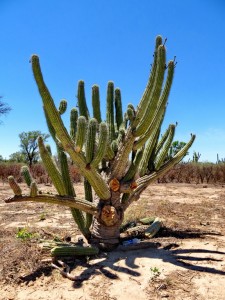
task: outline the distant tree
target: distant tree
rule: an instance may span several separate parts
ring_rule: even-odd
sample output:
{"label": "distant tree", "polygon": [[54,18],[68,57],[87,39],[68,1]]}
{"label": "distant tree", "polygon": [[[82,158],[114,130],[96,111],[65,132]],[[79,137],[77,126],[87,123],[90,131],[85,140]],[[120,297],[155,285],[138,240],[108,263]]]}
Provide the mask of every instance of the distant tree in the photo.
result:
{"label": "distant tree", "polygon": [[[170,158],[177,154],[186,144],[187,143],[180,141],[182,142],[178,141],[174,141],[171,145],[171,146],[168,153],[168,158]],[[190,154],[187,151],[186,155]]]}
{"label": "distant tree", "polygon": [[26,162],[26,158],[25,154],[19,151],[18,152],[12,153],[9,157],[9,161],[11,162],[24,163]]}
{"label": "distant tree", "polygon": [[0,162],[3,162],[4,160],[2,155],[0,155]]}
{"label": "distant tree", "polygon": [[19,134],[20,142],[21,154],[23,154],[24,155],[29,166],[32,166],[32,164],[37,162],[39,159],[39,153],[37,140],[39,136],[42,136],[42,139],[46,142],[50,135],[48,134],[41,133],[41,131],[31,131],[27,132],[23,132]]}
{"label": "distant tree", "polygon": [[[11,110],[11,106],[10,108],[7,104],[0,100],[0,112],[0,116],[5,115]],[[0,99],[2,98],[0,95]]]}

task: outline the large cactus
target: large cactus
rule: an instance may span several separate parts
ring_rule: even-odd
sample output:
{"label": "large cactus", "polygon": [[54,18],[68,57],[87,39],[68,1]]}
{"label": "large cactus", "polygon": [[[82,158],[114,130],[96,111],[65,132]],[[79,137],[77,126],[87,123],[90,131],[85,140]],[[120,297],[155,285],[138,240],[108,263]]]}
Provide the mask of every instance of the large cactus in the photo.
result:
{"label": "large cactus", "polygon": [[[44,111],[49,130],[56,144],[60,163],[58,168],[40,136],[39,141],[39,147],[42,160],[55,187],[58,195],[48,195],[38,194],[37,188],[33,181],[29,182],[31,190],[30,195],[23,195],[19,187],[12,177],[8,179],[15,196],[6,200],[7,202],[26,201],[46,202],[70,207],[73,216],[81,231],[90,242],[102,245],[117,245],[120,232],[119,230],[123,220],[124,212],[131,203],[139,199],[141,194],[147,186],[161,176],[181,160],[185,155],[195,139],[195,135],[191,135],[190,141],[173,157],[167,155],[173,141],[176,125],[170,124],[165,134],[161,135],[161,128],[165,114],[169,95],[173,79],[175,64],[173,59],[166,64],[166,49],[161,36],[157,36],[152,67],[145,91],[136,109],[130,103],[123,115],[121,93],[118,88],[114,89],[114,83],[110,81],[107,88],[107,100],[105,122],[102,122],[99,88],[96,84],[92,89],[92,99],[93,115],[89,111],[85,95],[84,81],[79,81],[77,97],[79,109],[72,108],[70,118],[70,130],[66,129],[61,118],[67,107],[66,101],[62,99],[58,110],[43,79],[38,56],[34,54],[31,59],[33,73],[42,99]],[[84,178],[85,199],[77,199],[75,191],[69,175],[67,154]]]}

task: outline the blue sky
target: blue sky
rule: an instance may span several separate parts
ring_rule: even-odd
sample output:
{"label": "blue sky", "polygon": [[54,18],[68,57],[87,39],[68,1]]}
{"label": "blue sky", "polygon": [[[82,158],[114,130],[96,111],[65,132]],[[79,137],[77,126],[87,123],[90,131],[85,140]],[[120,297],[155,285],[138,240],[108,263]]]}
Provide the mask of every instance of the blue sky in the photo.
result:
{"label": "blue sky", "polygon": [[65,123],[68,124],[70,109],[76,105],[77,80],[84,79],[86,88],[86,98],[90,102],[91,85],[99,84],[103,111],[105,107],[105,99],[107,82],[112,79],[117,87],[121,87],[124,109],[129,102],[137,105],[145,87],[152,59],[155,37],[159,34],[168,39],[166,44],[167,50],[167,61],[176,55],[177,63],[174,82],[170,96],[164,128],[170,123],[178,122],[175,140],[188,141],[191,133],[195,133],[197,138],[190,151],[191,157],[194,151],[201,152],[201,161],[216,161],[217,152],[221,158],[225,158],[225,37],[225,2],[221,0],[163,0],[159,1],[143,0],[21,0],[0,0],[0,9],[1,44],[0,51],[0,94],[13,110],[6,116],[1,116],[0,134],[1,138],[0,153],[4,158],[19,150],[19,134],[24,131],[39,130],[47,134],[47,128],[42,109],[42,103],[34,81],[29,60],[34,53],[39,55],[45,80],[57,105],[63,97],[68,101],[68,112],[64,117]]}

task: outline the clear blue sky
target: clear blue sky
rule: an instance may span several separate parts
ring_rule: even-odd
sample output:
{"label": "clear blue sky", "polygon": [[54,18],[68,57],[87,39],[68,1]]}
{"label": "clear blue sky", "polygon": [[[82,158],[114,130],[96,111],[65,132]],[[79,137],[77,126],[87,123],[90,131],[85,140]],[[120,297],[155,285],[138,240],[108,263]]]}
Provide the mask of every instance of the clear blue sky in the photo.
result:
{"label": "clear blue sky", "polygon": [[[34,81],[29,60],[34,53],[39,55],[45,80],[57,104],[64,97],[68,102],[68,110],[76,105],[77,82],[81,79],[85,80],[87,101],[90,101],[91,85],[98,84],[100,88],[102,107],[105,108],[106,85],[109,80],[113,80],[116,86],[121,87],[124,106],[128,103],[137,104],[143,92],[147,80],[153,53],[155,36],[159,34],[167,38],[167,61],[176,55],[178,62],[164,126],[177,121],[178,125],[175,140],[188,141],[191,133],[196,133],[197,139],[190,151],[191,157],[194,150],[201,153],[201,161],[216,161],[217,152],[221,158],[225,158],[225,14],[225,1],[221,0],[163,0],[159,1],[143,0],[29,0],[0,0],[0,35],[1,39],[0,56],[0,94],[13,110],[5,117],[1,117],[0,134],[1,138],[0,153],[4,158],[19,150],[19,133],[25,131],[40,130],[47,134],[47,128],[42,109],[42,103]],[[68,124],[69,113],[63,117]]]}

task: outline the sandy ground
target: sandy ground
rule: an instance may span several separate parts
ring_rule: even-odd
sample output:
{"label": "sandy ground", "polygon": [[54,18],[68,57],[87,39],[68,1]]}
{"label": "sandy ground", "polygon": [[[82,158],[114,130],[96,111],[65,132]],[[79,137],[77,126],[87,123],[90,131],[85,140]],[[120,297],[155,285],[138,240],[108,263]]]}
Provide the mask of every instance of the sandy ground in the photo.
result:
{"label": "sandy ground", "polygon": [[[60,237],[69,236],[75,239],[78,232],[75,227],[69,211],[57,206],[28,203],[5,204],[3,199],[12,194],[6,185],[0,184],[0,272],[0,299],[5,300],[13,299],[17,300],[80,299],[124,300],[151,299],[169,299],[184,300],[188,299],[221,300],[225,299],[225,187],[208,185],[156,184],[150,186],[145,192],[141,200],[133,205],[127,212],[127,217],[134,215],[138,217],[151,216],[157,216],[163,219],[163,227],[155,238],[151,240],[151,248],[132,250],[121,249],[108,253],[102,253],[92,259],[75,259],[72,263],[72,274],[81,276],[82,280],[78,281],[72,281],[61,276],[57,270],[52,268],[49,261],[49,253],[39,251],[35,242],[20,242],[16,237],[17,229],[25,227],[43,238],[48,238],[49,232]],[[78,185],[77,193],[82,195],[81,185]],[[42,187],[47,190],[51,190],[51,187]]]}

